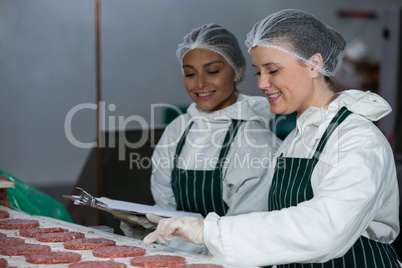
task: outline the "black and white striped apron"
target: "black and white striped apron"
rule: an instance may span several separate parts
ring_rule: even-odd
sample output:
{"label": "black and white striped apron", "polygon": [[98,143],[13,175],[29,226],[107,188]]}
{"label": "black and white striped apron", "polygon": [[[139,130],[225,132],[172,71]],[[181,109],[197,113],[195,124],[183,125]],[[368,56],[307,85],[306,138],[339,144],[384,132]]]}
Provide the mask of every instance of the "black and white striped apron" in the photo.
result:
{"label": "black and white striped apron", "polygon": [[[314,195],[311,184],[311,175],[318,160],[330,136],[338,126],[351,112],[343,107],[332,120],[322,137],[318,145],[314,155],[311,159],[285,157],[279,156],[276,166],[272,184],[269,193],[269,211],[279,210],[287,207],[295,206],[299,203],[312,199]],[[363,268],[375,267],[379,268],[390,267],[400,267],[397,262],[398,258],[398,254],[391,244],[377,242],[361,236],[347,253],[342,257],[331,260],[324,263],[313,263],[309,264],[303,263],[298,263],[282,265],[278,265],[277,268],[294,267],[302,267]]]}
{"label": "black and white striped apron", "polygon": [[238,120],[233,120],[226,134],[219,156],[216,166],[213,170],[187,170],[178,168],[177,163],[188,133],[193,123],[192,121],[179,141],[176,151],[174,161],[174,165],[171,176],[172,180],[172,188],[175,198],[177,206],[177,210],[201,213],[204,217],[210,212],[214,212],[221,216],[225,215],[228,210],[228,206],[224,201],[222,195],[222,184],[223,176],[222,171],[229,149],[242,121]]}

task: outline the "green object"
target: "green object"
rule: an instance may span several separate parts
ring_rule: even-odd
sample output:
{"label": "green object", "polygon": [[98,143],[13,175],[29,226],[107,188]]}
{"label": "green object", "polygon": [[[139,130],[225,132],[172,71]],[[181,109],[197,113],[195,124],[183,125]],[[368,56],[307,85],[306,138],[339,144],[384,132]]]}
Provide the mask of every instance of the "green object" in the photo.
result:
{"label": "green object", "polygon": [[34,215],[45,216],[69,222],[74,222],[63,204],[54,199],[35,188],[25,183],[4,171],[0,170],[0,174],[6,176],[8,180],[15,183],[15,188],[7,188],[8,194],[8,199],[12,207],[16,208],[29,214]]}
{"label": "green object", "polygon": [[282,140],[284,140],[289,133],[296,127],[297,112],[294,112],[294,113],[287,115],[276,114],[274,118],[270,121],[270,125],[269,126],[271,131],[276,134],[276,136]]}
{"label": "green object", "polygon": [[164,123],[167,124],[168,124],[174,120],[174,119],[182,114],[188,113],[187,112],[188,105],[183,105],[173,106],[173,105],[170,107],[165,107],[164,114]]}

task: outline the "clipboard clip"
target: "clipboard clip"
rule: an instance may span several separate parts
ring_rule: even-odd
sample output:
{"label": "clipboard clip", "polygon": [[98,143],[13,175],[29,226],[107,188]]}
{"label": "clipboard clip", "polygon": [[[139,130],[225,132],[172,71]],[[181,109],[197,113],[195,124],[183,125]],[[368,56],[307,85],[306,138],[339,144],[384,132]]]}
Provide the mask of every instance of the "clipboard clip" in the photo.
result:
{"label": "clipboard clip", "polygon": [[76,187],[76,189],[80,191],[79,199],[75,200],[74,203],[76,205],[83,205],[96,206],[100,206],[106,208],[108,207],[106,203],[103,202],[98,200],[80,187]]}

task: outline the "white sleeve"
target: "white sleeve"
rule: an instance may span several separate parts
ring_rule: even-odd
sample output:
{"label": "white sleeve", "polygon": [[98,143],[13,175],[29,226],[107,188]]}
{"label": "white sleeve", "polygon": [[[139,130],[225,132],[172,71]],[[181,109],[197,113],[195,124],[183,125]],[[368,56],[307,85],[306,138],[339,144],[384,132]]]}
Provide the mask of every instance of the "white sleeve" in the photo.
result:
{"label": "white sleeve", "polygon": [[[373,240],[391,243],[399,232],[399,221],[398,216],[399,196],[395,169],[392,151],[386,143],[385,139],[367,128],[356,128],[351,127],[337,138],[330,138],[326,147],[332,149],[332,156],[336,155],[337,163],[331,165],[320,160],[315,169],[312,176],[313,198],[298,205],[277,211],[263,213],[259,212],[243,215],[224,217],[220,217],[212,213],[206,216],[204,230],[204,240],[211,253],[218,258],[223,258],[227,261],[255,265],[269,265],[299,262],[324,262],[344,255],[361,235],[365,233]],[[385,237],[379,237],[377,230],[380,223],[382,231]]]}

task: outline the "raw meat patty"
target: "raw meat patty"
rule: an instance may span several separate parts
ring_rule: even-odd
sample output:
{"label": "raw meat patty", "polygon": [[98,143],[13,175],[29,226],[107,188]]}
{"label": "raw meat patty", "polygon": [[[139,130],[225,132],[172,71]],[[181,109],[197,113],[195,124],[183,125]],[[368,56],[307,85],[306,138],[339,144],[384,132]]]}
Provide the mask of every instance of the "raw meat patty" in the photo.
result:
{"label": "raw meat patty", "polygon": [[85,235],[84,233],[76,232],[57,232],[53,233],[45,233],[39,234],[35,237],[36,239],[37,240],[43,242],[61,242],[78,239],[81,239],[85,237]]}
{"label": "raw meat patty", "polygon": [[180,256],[166,255],[150,255],[146,256],[141,256],[131,259],[130,264],[134,266],[145,267],[167,267],[185,265],[186,260],[185,258]]}
{"label": "raw meat patty", "polygon": [[126,268],[127,266],[126,264],[112,261],[110,260],[106,261],[87,261],[71,264],[69,264],[69,268],[113,268]]}
{"label": "raw meat patty", "polygon": [[13,256],[31,254],[35,253],[50,252],[51,250],[50,246],[37,244],[20,244],[18,245],[13,245],[2,247],[0,250],[0,254],[4,255]]}
{"label": "raw meat patty", "polygon": [[0,258],[0,266],[1,268],[6,267],[7,267],[8,263],[8,261],[6,259],[2,258]]}
{"label": "raw meat patty", "polygon": [[113,246],[117,243],[116,242],[112,240],[104,238],[86,238],[82,239],[79,239],[65,242],[64,244],[64,248],[66,249],[79,250],[89,250],[101,247],[109,246]]}
{"label": "raw meat patty", "polygon": [[24,229],[38,227],[39,225],[39,221],[35,220],[25,219],[6,219],[4,220],[0,220],[0,229]]}
{"label": "raw meat patty", "polygon": [[93,254],[95,257],[112,258],[127,257],[131,257],[140,256],[145,254],[146,250],[142,248],[134,246],[130,246],[122,245],[120,246],[110,246],[98,248],[93,250]]}
{"label": "raw meat patty", "polygon": [[9,217],[9,213],[6,211],[0,210],[0,219],[8,218]]}
{"label": "raw meat patty", "polygon": [[47,252],[49,253],[44,253],[30,254],[25,256],[28,263],[43,264],[69,263],[76,262],[80,261],[81,257],[81,255],[77,253],[69,252]]}
{"label": "raw meat patty", "polygon": [[10,245],[14,245],[21,244],[25,243],[25,240],[20,238],[14,237],[1,237],[0,240],[0,247],[2,247]]}
{"label": "raw meat patty", "polygon": [[22,236],[27,237],[35,237],[39,234],[45,233],[62,232],[66,232],[69,230],[57,227],[53,227],[51,228],[33,228],[23,229],[19,230],[19,234]]}
{"label": "raw meat patty", "polygon": [[[4,189],[0,189],[0,204],[5,206],[7,207],[11,207],[11,206],[8,199],[8,193],[7,189],[3,188]],[[8,181],[8,178],[4,175],[0,175],[0,180],[4,181]]]}

